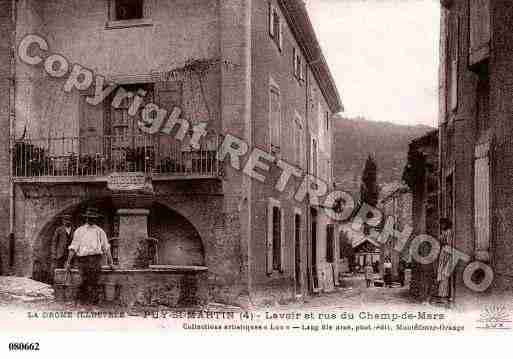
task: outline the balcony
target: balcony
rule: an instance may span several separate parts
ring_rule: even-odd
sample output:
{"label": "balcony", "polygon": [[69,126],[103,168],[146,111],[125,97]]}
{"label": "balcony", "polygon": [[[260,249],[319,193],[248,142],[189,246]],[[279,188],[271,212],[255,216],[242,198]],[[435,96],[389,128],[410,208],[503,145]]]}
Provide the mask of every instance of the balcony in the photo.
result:
{"label": "balcony", "polygon": [[216,152],[221,142],[220,136],[211,134],[202,138],[199,149],[195,149],[188,145],[189,141],[179,142],[170,136],[162,135],[149,136],[145,135],[68,137],[19,140],[15,142],[13,159],[14,182],[104,182],[111,173],[120,172],[144,172],[154,180],[188,179],[201,178],[219,178],[222,174],[222,163],[216,159]]}

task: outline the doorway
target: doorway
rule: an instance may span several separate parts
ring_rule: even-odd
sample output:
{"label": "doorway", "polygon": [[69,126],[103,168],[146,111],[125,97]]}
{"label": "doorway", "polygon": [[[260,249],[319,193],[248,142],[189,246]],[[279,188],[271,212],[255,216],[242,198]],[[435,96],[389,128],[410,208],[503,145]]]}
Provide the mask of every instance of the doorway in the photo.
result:
{"label": "doorway", "polygon": [[301,214],[296,213],[294,217],[294,225],[295,247],[295,287],[296,295],[300,295],[302,293],[301,280],[301,222]]}
{"label": "doorway", "polygon": [[313,286],[312,290],[315,291],[319,288],[319,284],[317,268],[317,218],[318,214],[316,209],[311,208],[311,270],[313,282]]}

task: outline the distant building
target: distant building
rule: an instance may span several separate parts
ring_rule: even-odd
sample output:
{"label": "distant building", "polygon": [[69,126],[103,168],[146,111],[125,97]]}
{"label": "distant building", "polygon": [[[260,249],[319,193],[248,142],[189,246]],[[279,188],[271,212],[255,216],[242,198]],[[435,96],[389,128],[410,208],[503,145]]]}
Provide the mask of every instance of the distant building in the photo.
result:
{"label": "distant building", "polygon": [[[403,179],[408,185],[411,191],[412,197],[412,214],[413,236],[424,234],[428,234],[435,238],[439,238],[438,193],[438,130],[434,130],[425,135],[414,140],[409,145],[408,162],[404,170]],[[435,288],[436,278],[435,272],[437,263],[425,264],[421,264],[414,261],[410,262],[412,278],[410,286],[410,292],[413,297],[421,301],[429,300],[432,293]]]}
{"label": "distant building", "polygon": [[[412,226],[412,193],[407,185],[400,183],[392,183],[382,188],[380,195],[381,196],[377,208],[381,210],[385,220],[394,220],[394,229],[401,231],[404,228]],[[406,265],[409,261],[409,256],[407,251],[401,253],[394,249],[397,243],[397,239],[390,237],[391,239],[384,243],[380,243],[381,245],[380,271],[383,273],[383,264],[386,258],[390,258],[392,265],[392,280],[398,281],[402,270],[406,269]]]}

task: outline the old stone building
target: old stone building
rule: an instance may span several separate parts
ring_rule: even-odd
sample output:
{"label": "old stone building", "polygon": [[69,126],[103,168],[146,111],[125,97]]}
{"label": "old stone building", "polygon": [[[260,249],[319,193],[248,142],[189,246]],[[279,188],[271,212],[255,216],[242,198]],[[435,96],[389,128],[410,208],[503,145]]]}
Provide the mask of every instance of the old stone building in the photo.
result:
{"label": "old stone building", "polygon": [[[415,139],[409,144],[408,161],[403,173],[403,179],[408,185],[410,189],[412,198],[411,209],[411,220],[413,227],[413,236],[427,234],[437,239],[439,232],[438,197],[439,196],[438,185],[438,162],[439,158],[438,143],[438,130],[433,130],[425,135]],[[411,261],[412,276],[410,287],[410,292],[413,297],[420,301],[424,301],[429,300],[436,287],[436,263],[431,263],[423,264],[416,261]]]}
{"label": "old stone building", "polygon": [[[392,183],[385,186],[381,189],[378,207],[387,221],[392,221],[395,230],[400,231],[407,227],[412,227],[412,194],[408,186],[402,183]],[[393,249],[397,246],[397,238],[391,236],[388,241],[381,243],[380,271],[383,273],[383,264],[386,258],[389,258],[392,264],[392,270],[391,272],[393,281],[399,281],[400,273],[405,271],[407,265],[410,261],[408,251],[399,252]]]}
{"label": "old stone building", "polygon": [[513,7],[509,0],[443,0],[442,4],[440,54],[440,114],[439,119],[440,155],[440,182],[441,186],[440,215],[452,219],[456,248],[470,256],[470,260],[486,263],[493,269],[493,284],[483,293],[471,291],[463,284],[462,274],[464,266],[458,265],[452,295],[456,302],[465,297],[477,299],[490,295],[511,295],[513,272],[512,220],[513,216],[512,189],[513,148],[511,138],[513,127],[511,116],[513,112],[513,47],[513,34],[511,30],[513,25]]}
{"label": "old stone building", "polygon": [[[319,178],[332,188],[332,115],[342,110],[338,93],[302,1],[202,0],[94,0],[90,1],[66,0],[0,0],[1,33],[3,38],[0,54],[0,124],[4,138],[0,143],[0,203],[2,207],[0,253],[4,273],[51,281],[50,250],[52,235],[62,214],[72,214],[75,226],[80,225],[80,212],[90,204],[102,210],[102,225],[109,236],[119,270],[104,273],[104,283],[117,286],[120,301],[176,305],[189,289],[202,301],[212,300],[248,305],[288,299],[322,289],[318,279],[325,274],[328,253],[334,253],[333,227],[320,207],[307,196],[297,201],[293,197],[305,173]],[[225,138],[236,138],[247,144],[248,152],[240,157],[239,167],[230,153],[223,162],[215,156]],[[252,179],[249,155],[255,147],[270,154],[270,171],[253,171],[267,176],[264,181]],[[153,103],[170,113],[175,122],[164,124],[149,136],[144,127],[153,126],[162,114],[156,107],[145,115],[137,107],[137,100],[141,108]],[[296,173],[282,190],[277,190],[284,162],[294,166]],[[118,86],[100,103],[91,103],[111,82]],[[76,85],[87,82],[87,70],[95,75],[90,86]],[[199,147],[193,144],[196,132],[202,136]]]}

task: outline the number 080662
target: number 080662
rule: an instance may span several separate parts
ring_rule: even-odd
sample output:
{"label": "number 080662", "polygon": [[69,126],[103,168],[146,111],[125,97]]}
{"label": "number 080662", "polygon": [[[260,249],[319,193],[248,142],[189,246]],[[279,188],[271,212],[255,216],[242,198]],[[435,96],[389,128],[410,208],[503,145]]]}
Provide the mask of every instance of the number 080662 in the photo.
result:
{"label": "number 080662", "polygon": [[9,351],[39,351],[39,343],[9,343]]}

